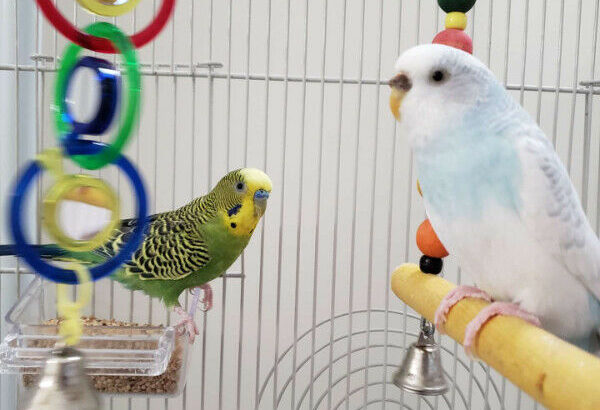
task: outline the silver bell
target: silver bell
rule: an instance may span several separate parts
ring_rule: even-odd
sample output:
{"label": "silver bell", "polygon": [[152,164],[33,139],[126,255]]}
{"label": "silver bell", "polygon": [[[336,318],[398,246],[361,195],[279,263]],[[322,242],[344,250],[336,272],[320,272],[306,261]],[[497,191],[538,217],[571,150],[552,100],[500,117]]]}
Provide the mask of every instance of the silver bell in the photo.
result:
{"label": "silver bell", "polygon": [[81,352],[71,347],[63,347],[53,350],[50,357],[47,361],[39,382],[38,388],[26,410],[62,410],[66,409],[89,410],[100,410],[100,401],[87,376],[84,369],[84,362]]}
{"label": "silver bell", "polygon": [[410,346],[399,369],[395,374],[393,380],[394,385],[399,387],[406,391],[423,395],[441,395],[448,391],[448,386],[444,376],[441,358],[440,349],[434,339],[434,326],[429,322],[422,318],[421,323],[421,329],[418,341]]}

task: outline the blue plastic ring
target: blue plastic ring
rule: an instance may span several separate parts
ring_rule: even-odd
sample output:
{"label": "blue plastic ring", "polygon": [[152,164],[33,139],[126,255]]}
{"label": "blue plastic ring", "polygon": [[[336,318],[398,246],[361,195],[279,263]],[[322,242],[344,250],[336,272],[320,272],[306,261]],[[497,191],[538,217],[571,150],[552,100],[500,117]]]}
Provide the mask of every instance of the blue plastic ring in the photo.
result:
{"label": "blue plastic ring", "polygon": [[[10,208],[10,226],[16,254],[23,258],[35,271],[51,281],[68,284],[78,284],[78,278],[73,271],[57,267],[44,261],[35,247],[27,242],[24,233],[24,225],[22,209],[28,187],[44,169],[37,161],[32,161],[19,179],[15,188]],[[134,189],[137,203],[136,209],[138,221],[143,221],[136,225],[129,239],[115,256],[103,263],[90,268],[90,274],[94,281],[107,276],[120,267],[138,249],[142,242],[147,222],[147,196],[143,181],[133,165],[121,154],[113,163],[121,169],[128,177]],[[72,148],[78,155],[86,155],[93,154],[105,149],[106,145],[98,142],[82,140],[72,144]]]}
{"label": "blue plastic ring", "polygon": [[71,81],[76,71],[80,68],[89,68],[95,71],[96,78],[100,85],[101,93],[101,98],[99,106],[95,116],[89,123],[82,123],[75,120],[68,107],[68,104],[64,100],[63,120],[72,125],[72,132],[76,135],[98,135],[104,133],[109,127],[115,115],[119,93],[120,79],[120,72],[115,69],[114,65],[107,61],[102,59],[90,56],[86,56],[78,60],[69,73],[65,85],[66,89],[64,95],[67,96]]}

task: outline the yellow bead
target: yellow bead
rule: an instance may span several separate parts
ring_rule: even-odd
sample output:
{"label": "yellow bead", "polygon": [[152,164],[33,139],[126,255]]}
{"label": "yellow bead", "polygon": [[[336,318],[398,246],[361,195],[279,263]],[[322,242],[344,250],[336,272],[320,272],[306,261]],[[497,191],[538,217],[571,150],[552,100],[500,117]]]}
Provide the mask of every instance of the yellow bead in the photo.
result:
{"label": "yellow bead", "polygon": [[459,12],[452,12],[447,14],[445,22],[445,29],[454,29],[465,30],[467,23],[467,18],[466,14]]}

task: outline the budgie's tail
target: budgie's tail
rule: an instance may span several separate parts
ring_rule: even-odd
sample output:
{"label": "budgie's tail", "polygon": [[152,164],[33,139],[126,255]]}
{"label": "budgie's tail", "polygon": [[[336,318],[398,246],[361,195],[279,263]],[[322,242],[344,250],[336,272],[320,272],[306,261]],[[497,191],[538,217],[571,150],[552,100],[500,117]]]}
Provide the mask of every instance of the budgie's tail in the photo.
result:
{"label": "budgie's tail", "polygon": [[13,245],[0,245],[0,256],[4,256],[15,255],[15,251]]}
{"label": "budgie's tail", "polygon": [[[50,244],[44,245],[32,245],[42,258],[50,259],[54,259],[66,256],[67,251],[61,248],[56,245]],[[16,251],[13,245],[0,245],[0,256],[6,256],[15,255]]]}
{"label": "budgie's tail", "polygon": [[596,329],[593,333],[591,337],[590,347],[589,351],[593,354],[598,357],[600,357],[600,329]]}
{"label": "budgie's tail", "polygon": [[598,329],[594,329],[589,335],[576,339],[563,339],[568,342],[588,352],[597,356],[600,356],[600,337]]}

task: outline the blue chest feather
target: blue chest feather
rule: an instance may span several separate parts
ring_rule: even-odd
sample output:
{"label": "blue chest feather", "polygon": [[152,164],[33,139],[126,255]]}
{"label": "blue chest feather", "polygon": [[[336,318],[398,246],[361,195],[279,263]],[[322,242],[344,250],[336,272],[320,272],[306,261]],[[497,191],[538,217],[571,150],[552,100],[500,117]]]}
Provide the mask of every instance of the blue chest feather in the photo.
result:
{"label": "blue chest feather", "polygon": [[425,197],[435,212],[444,218],[467,218],[473,220],[480,219],[488,205],[495,204],[512,209],[520,208],[519,190],[521,175],[521,168],[519,158],[513,143],[509,137],[495,133],[486,123],[472,118],[451,130],[445,130],[443,135],[438,136],[430,146],[416,152],[419,180]]}

